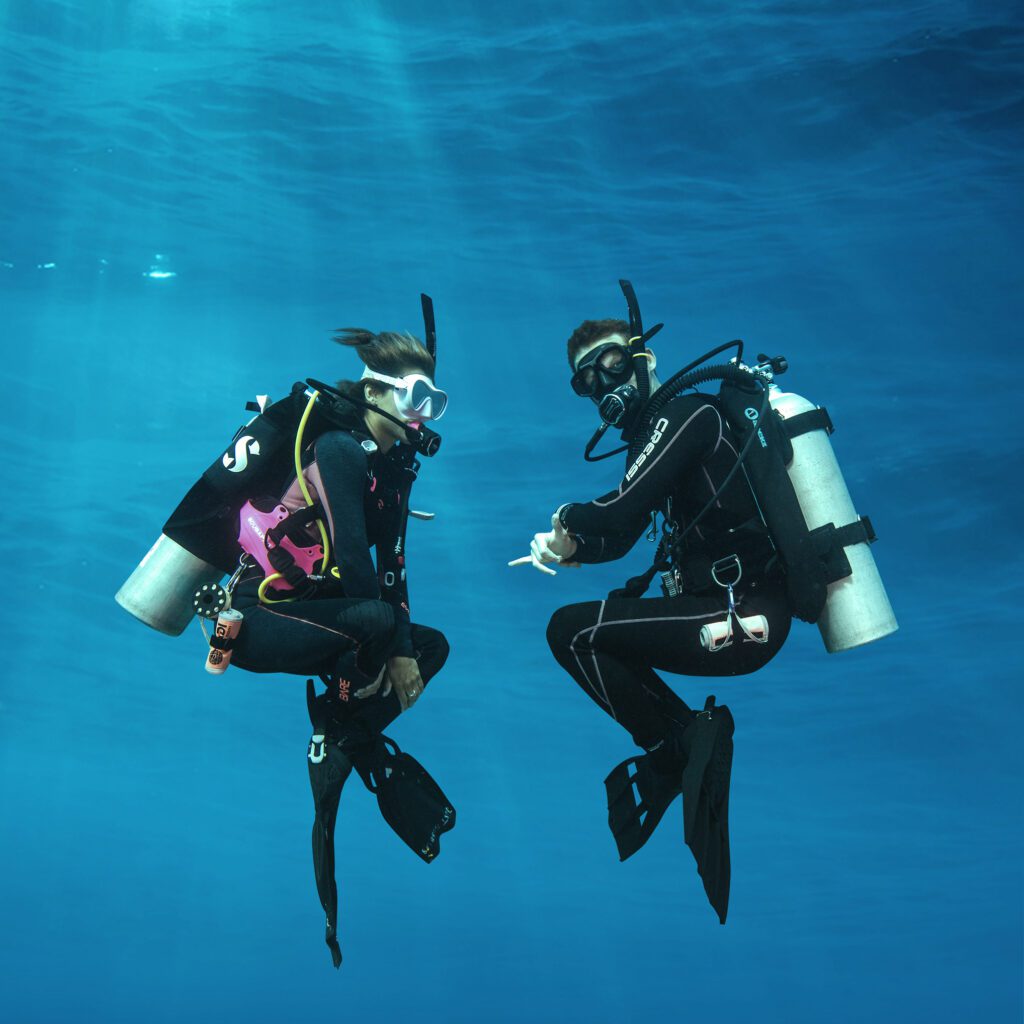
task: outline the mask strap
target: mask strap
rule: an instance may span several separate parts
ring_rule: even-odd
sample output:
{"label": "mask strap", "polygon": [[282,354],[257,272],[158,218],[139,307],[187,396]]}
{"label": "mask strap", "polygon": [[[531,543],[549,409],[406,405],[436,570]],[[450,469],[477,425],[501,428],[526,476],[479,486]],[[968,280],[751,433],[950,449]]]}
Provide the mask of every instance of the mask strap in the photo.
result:
{"label": "mask strap", "polygon": [[386,383],[393,387],[401,386],[402,378],[397,378],[378,373],[370,368],[369,366],[365,366],[362,374],[360,380],[374,380],[379,382]]}

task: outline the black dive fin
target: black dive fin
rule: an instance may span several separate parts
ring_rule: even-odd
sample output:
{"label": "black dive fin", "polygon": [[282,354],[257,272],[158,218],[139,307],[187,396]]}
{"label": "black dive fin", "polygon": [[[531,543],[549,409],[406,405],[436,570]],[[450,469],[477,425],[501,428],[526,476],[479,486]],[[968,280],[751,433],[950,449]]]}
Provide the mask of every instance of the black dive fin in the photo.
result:
{"label": "black dive fin", "polygon": [[687,728],[685,737],[688,759],[682,778],[685,841],[692,851],[709,900],[721,923],[725,923],[728,906],[730,882],[730,859],[728,825],[728,807],[733,749],[734,721],[727,706],[715,706],[715,697],[708,696],[703,712],[698,712],[692,724]]}
{"label": "black dive fin", "polygon": [[455,827],[456,811],[439,786],[416,759],[401,750],[393,740],[381,735],[372,755],[357,758],[356,768],[369,790],[375,793],[383,817],[396,834],[425,862],[431,862],[440,852],[440,836]]}
{"label": "black dive fin", "polygon": [[673,774],[666,775],[654,770],[650,754],[628,759],[615,767],[605,780],[608,801],[609,825],[617,846],[620,861],[624,861],[634,854],[647,842],[670,805],[682,792],[679,775]]}
{"label": "black dive fin", "polygon": [[307,703],[314,728],[307,755],[310,783],[314,799],[315,815],[312,831],[312,849],[317,891],[326,916],[326,940],[335,968],[340,967],[342,956],[337,938],[337,889],[335,877],[334,831],[342,788],[352,769],[352,763],[336,743],[328,743],[322,731],[323,726],[317,719],[313,683],[311,679],[307,683]]}

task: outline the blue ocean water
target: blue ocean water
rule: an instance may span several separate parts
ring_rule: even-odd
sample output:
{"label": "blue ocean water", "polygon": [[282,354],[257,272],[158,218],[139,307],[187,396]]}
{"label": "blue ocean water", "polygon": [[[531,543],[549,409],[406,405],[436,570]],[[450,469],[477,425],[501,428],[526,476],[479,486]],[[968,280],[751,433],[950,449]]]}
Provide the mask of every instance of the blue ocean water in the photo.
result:
{"label": "blue ocean water", "polygon": [[[240,0],[5,0],[0,7],[0,293],[8,506],[0,546],[8,575],[0,714],[0,1014],[10,1022],[231,1020],[546,1021],[1020,1021],[1024,983],[1019,492],[1022,447],[1014,376],[1024,311],[1021,255],[1024,18],[1011,2],[824,3],[807,0],[492,5],[369,0],[345,6]],[[715,691],[737,718],[732,800],[733,896],[724,929],[707,906],[674,810],[642,853],[620,865],[607,829],[602,778],[632,750],[628,736],[591,706],[549,657],[543,631],[554,607],[602,595],[650,562],[644,542],[623,562],[549,577],[507,566],[562,501],[587,499],[613,486],[622,464],[587,467],[579,457],[596,417],[568,391],[563,341],[582,318],[623,315],[618,277],[634,281],[666,369],[732,337],[791,360],[787,386],[829,406],[850,490],[881,536],[875,551],[902,629],[877,645],[828,657],[813,627],[801,626],[764,672],[727,681],[673,680],[690,704]],[[199,628],[171,641],[130,619],[111,600],[173,506],[238,425],[253,394],[283,395],[295,379],[352,375],[359,367],[328,338],[342,324],[420,331],[418,292],[434,295],[440,333],[438,382],[452,394],[441,454],[423,468],[413,503],[439,515],[409,529],[413,614],[448,634],[453,656],[422,705],[394,726],[395,737],[429,766],[458,807],[459,825],[429,868],[397,841],[359,785],[346,787],[338,829],[343,969],[331,970],[309,860],[308,727],[300,678],[204,674]]]}

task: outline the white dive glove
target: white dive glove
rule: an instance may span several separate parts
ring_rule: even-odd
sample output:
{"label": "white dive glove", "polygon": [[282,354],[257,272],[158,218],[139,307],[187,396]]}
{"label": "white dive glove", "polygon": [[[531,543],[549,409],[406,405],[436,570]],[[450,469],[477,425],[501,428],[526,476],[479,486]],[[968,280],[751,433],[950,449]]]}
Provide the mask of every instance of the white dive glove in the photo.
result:
{"label": "white dive glove", "polygon": [[570,567],[578,567],[579,563],[564,561],[576,552],[576,541],[564,530],[557,512],[551,518],[552,530],[545,533],[537,533],[531,542],[529,555],[508,562],[509,566],[531,564],[540,571],[550,575],[556,575],[555,571],[547,567],[548,563],[557,563]]}

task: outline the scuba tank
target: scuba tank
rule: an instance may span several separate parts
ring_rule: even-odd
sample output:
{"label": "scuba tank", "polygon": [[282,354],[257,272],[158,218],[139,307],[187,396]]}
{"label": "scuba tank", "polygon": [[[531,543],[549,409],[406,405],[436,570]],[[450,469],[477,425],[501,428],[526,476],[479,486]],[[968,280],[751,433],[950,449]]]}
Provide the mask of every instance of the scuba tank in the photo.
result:
{"label": "scuba tank", "polygon": [[[759,355],[757,366],[743,364],[743,342],[738,340],[716,347],[672,376],[650,397],[623,436],[632,464],[639,457],[651,425],[668,402],[700,384],[721,381],[717,404],[739,442],[737,461],[708,502],[671,542],[679,545],[711,509],[737,472],[743,471],[784,573],[787,594],[795,616],[818,625],[826,650],[831,654],[866,644],[895,632],[899,628],[869,546],[876,538],[870,519],[857,515],[828,437],[834,429],[827,411],[799,395],[780,390],[774,379],[789,368],[785,358]],[[673,564],[664,545],[647,573],[632,579],[612,596],[640,597],[656,573],[672,570]],[[620,282],[629,304],[631,333],[643,335],[639,309],[628,282]],[[726,364],[698,368],[713,356],[735,346],[738,354]],[[589,462],[597,460],[590,454],[604,430],[599,427],[584,453]]]}
{"label": "scuba tank", "polygon": [[225,574],[221,569],[198,557],[165,534],[161,534],[150,550],[116,593],[115,599],[120,606],[148,626],[170,636],[179,636],[194,617],[193,595],[204,586],[218,583]]}
{"label": "scuba tank", "polygon": [[[858,517],[830,440],[831,421],[826,412],[802,396],[784,391],[773,384],[769,387],[771,408],[784,422],[793,447],[787,473],[810,533],[835,525],[840,530],[858,523]],[[851,572],[828,584],[825,605],[817,622],[826,650],[833,653],[860,646],[894,633],[898,625],[869,545],[874,536],[869,526],[865,536],[842,548]],[[800,416],[808,416],[804,423],[809,429],[796,433]]]}
{"label": "scuba tank", "polygon": [[827,411],[799,395],[782,391],[775,383],[775,376],[789,369],[785,358],[759,356],[759,364],[751,369],[735,362],[725,369],[717,403],[741,445],[737,466],[742,467],[785,572],[786,591],[796,617],[817,624],[828,654],[867,644],[895,632],[898,626],[869,546],[877,538],[869,518],[858,517],[830,441],[833,425]]}

